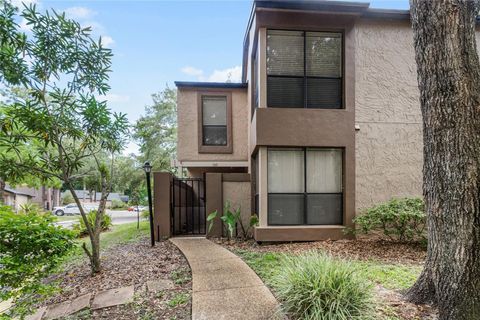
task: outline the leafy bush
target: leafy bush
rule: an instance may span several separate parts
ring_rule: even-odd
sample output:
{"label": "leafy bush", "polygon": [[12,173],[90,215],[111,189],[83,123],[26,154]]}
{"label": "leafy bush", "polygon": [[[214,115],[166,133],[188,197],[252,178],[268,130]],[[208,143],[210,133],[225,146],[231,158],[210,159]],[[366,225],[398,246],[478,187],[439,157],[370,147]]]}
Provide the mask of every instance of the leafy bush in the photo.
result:
{"label": "leafy bush", "polygon": [[140,216],[143,218],[148,218],[150,217],[150,213],[148,207],[146,210],[142,210],[140,213]]}
{"label": "leafy bush", "polygon": [[312,251],[299,256],[283,256],[281,266],[272,278],[271,283],[285,310],[289,315],[296,319],[328,320],[345,319],[357,320],[362,319],[371,319],[375,308],[372,286],[370,282],[359,277],[356,272],[355,268],[346,261],[335,259],[325,254]]}
{"label": "leafy bush", "polygon": [[409,242],[426,240],[426,216],[424,210],[424,204],[422,199],[418,198],[405,198],[403,199],[393,199],[385,203],[381,204],[369,209],[354,219],[358,231],[367,234],[373,231],[381,231],[389,239],[393,241]]}
{"label": "leafy bush", "polygon": [[[225,203],[223,215],[219,218],[223,221],[226,232],[229,239],[235,237],[237,232],[237,225],[240,225],[241,236],[244,240],[251,236],[251,230],[254,226],[258,225],[258,217],[255,213],[250,216],[248,228],[245,226],[243,221],[241,218],[241,208],[239,207],[232,212],[230,202]],[[218,215],[218,211],[216,210],[209,214],[207,218],[207,223],[209,221],[208,234],[213,226],[215,219]]]}
{"label": "leafy bush", "polygon": [[62,197],[62,203],[65,205],[69,204],[74,202],[74,199],[70,191],[66,190]]}
{"label": "leafy bush", "polygon": [[125,209],[127,208],[127,204],[124,202],[118,199],[112,199],[111,204],[111,209]]}
{"label": "leafy bush", "polygon": [[27,305],[40,295],[48,292],[51,288],[41,282],[44,278],[57,267],[63,257],[69,253],[74,246],[74,233],[54,224],[55,220],[54,216],[39,214],[34,209],[18,214],[14,213],[9,207],[0,207],[0,301],[12,298],[17,306],[16,310],[20,310],[22,305]]}
{"label": "leafy bush", "polygon": [[[77,234],[79,236],[83,236],[88,234],[85,224],[82,217],[79,217],[79,223],[74,225],[73,229]],[[104,214],[101,223],[101,231],[105,231],[109,230],[112,225],[112,220],[111,218],[108,214]],[[95,210],[91,210],[87,215],[87,220],[92,229],[95,223],[95,222],[97,211]]]}
{"label": "leafy bush", "polygon": [[20,207],[18,211],[19,214],[27,214],[31,213],[38,214],[49,214],[51,213],[46,213],[38,204],[27,202],[29,203],[27,203],[20,205]]}

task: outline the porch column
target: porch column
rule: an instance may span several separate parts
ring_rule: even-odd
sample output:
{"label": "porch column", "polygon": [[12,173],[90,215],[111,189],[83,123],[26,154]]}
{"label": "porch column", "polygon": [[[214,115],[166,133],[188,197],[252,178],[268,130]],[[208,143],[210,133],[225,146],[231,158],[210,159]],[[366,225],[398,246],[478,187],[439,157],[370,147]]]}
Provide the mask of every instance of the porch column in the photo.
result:
{"label": "porch column", "polygon": [[171,192],[170,186],[172,179],[172,174],[165,172],[153,172],[153,195],[154,217],[154,230],[156,242],[157,241],[171,237],[171,222],[170,203],[171,199],[170,190]]}
{"label": "porch column", "polygon": [[[206,173],[205,181],[206,191],[205,189],[206,205],[206,218],[211,213],[217,210],[218,214],[214,220],[212,229],[207,235],[207,237],[222,237],[222,222],[220,218],[223,214],[223,201],[222,178],[222,173]],[[209,223],[207,221],[207,232]]]}

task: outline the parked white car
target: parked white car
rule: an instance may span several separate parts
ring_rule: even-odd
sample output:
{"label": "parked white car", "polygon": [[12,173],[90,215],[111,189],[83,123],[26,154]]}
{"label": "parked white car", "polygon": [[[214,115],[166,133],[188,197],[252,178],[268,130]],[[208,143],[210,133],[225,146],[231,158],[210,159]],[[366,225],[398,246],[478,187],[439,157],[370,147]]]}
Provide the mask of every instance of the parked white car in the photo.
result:
{"label": "parked white car", "polygon": [[[74,203],[61,207],[54,207],[52,211],[52,213],[58,216],[69,215],[79,215],[80,211],[78,207],[75,203]],[[83,205],[85,211],[88,212],[98,209],[98,206],[92,205]]]}

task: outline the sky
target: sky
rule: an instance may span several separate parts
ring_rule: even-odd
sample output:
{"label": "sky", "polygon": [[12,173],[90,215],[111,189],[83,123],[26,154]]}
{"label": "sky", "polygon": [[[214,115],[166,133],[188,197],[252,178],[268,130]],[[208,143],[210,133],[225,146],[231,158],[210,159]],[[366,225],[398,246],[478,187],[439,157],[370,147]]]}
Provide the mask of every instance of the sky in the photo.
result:
{"label": "sky", "polygon": [[[113,50],[112,72],[110,80],[111,90],[105,97],[111,110],[126,113],[130,122],[134,123],[144,112],[144,106],[151,104],[151,94],[162,91],[166,86],[174,88],[174,81],[206,81],[225,82],[228,78],[233,82],[240,81],[243,40],[251,8],[251,0],[198,1],[135,1],[119,0],[115,1],[95,0],[88,1],[28,0],[36,3],[41,10],[54,9],[59,12],[65,11],[67,15],[85,26],[91,26],[95,37],[101,36],[105,45]],[[369,7],[378,8],[408,9],[408,0],[372,0]],[[126,149],[124,153],[137,152],[138,148],[132,141]],[[28,27],[21,21],[20,26],[28,32]],[[15,0],[16,4],[22,0]]]}

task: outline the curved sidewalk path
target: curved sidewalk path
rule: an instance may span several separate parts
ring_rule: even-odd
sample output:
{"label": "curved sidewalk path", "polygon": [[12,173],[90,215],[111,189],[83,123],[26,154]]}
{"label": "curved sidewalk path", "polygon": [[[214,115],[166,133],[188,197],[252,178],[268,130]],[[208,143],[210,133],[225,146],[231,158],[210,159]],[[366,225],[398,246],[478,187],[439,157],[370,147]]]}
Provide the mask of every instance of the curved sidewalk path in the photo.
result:
{"label": "curved sidewalk path", "polygon": [[278,304],[274,296],[255,273],[238,257],[226,249],[204,238],[173,238],[169,240],[180,249],[186,257],[191,267],[193,280],[192,307],[192,320],[252,320],[277,319],[281,318],[277,312]]}

